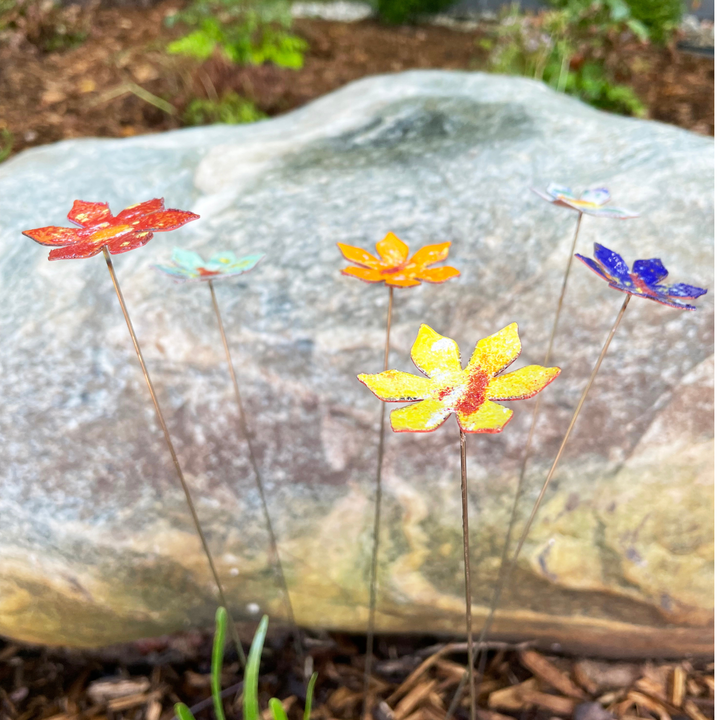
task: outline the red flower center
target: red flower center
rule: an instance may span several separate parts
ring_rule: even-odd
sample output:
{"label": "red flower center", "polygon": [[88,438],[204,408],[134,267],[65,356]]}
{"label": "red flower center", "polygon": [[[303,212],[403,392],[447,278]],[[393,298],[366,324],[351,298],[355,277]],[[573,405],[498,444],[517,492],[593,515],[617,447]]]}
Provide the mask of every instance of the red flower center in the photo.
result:
{"label": "red flower center", "polygon": [[[467,387],[465,393],[455,407],[455,410],[464,414],[471,414],[478,410],[481,405],[485,402],[486,394],[486,389],[490,379],[487,374],[481,369],[477,369],[474,373],[470,375]],[[445,388],[439,392],[438,397],[441,400],[456,389],[451,386]]]}

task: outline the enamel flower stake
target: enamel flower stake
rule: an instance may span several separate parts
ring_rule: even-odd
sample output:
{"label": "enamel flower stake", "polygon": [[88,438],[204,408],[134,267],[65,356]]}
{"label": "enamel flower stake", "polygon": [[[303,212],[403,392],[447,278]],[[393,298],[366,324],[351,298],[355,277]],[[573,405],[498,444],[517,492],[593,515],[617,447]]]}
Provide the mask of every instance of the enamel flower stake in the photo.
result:
{"label": "enamel flower stake", "polygon": [[[388,369],[394,288],[413,287],[425,282],[440,283],[459,275],[459,271],[449,266],[434,268],[428,267],[447,259],[451,242],[424,246],[408,259],[409,247],[390,231],[376,246],[378,258],[361,248],[341,243],[338,246],[344,258],[354,264],[342,270],[342,274],[357,278],[367,283],[386,283],[389,294],[383,371]],[[364,678],[363,705],[363,718],[367,716],[374,633],[374,622],[377,599],[377,568],[382,492],[381,480],[384,451],[385,409],[381,407],[374,510],[373,545],[372,549],[367,638]]]}
{"label": "enamel flower stake", "polygon": [[222,342],[238,408],[238,419],[240,433],[246,445],[249,459],[262,507],[270,544],[276,567],[277,580],[284,598],[287,618],[293,628],[298,655],[302,657],[302,647],[295,619],[288,587],[280,558],[276,539],[266,498],[260,467],[251,441],[239,385],[233,363],[213,282],[241,275],[253,269],[264,256],[263,254],[254,254],[239,258],[229,251],[215,254],[206,262],[197,253],[175,248],[169,265],[154,265],[156,269],[168,275],[177,282],[196,281],[204,281],[208,286]]}
{"label": "enamel flower stake", "polygon": [[[392,370],[376,374],[360,374],[357,378],[384,402],[415,402],[390,413],[391,428],[396,432],[432,432],[445,422],[451,414],[455,414],[460,430],[460,457],[468,665],[468,672],[472,667],[473,657],[471,583],[469,562],[466,433],[500,433],[513,416],[513,411],[497,402],[532,398],[558,376],[560,368],[531,365],[509,373],[501,374],[520,355],[521,345],[516,323],[512,323],[493,335],[478,342],[467,366],[462,369],[458,345],[452,339],[442,336],[426,325],[421,326],[411,352],[411,358],[423,376]],[[470,703],[472,720],[476,717],[474,679],[470,671]]]}
{"label": "enamel flower stake", "polygon": [[[164,199],[154,199],[127,208],[114,217],[107,203],[99,203],[76,200],[67,218],[80,227],[74,228],[50,226],[24,231],[23,234],[41,244],[55,248],[49,254],[49,260],[90,258],[102,252],[146,382],[179,480],[217,588],[221,604],[230,613],[221,582],[200,523],[191,494],[183,473],[136,336],[110,255],[127,252],[147,244],[152,238],[154,232],[174,230],[200,217],[192,212],[164,208]],[[238,655],[243,663],[245,657],[233,621],[231,626]]]}

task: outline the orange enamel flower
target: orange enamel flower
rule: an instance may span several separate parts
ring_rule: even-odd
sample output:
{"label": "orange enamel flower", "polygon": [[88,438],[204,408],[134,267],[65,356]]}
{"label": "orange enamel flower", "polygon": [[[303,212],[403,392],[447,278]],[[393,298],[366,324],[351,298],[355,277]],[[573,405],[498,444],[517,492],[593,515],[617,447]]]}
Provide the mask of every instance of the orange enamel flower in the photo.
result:
{"label": "orange enamel flower", "polygon": [[458,345],[452,339],[442,336],[426,325],[421,326],[411,352],[413,362],[426,378],[390,369],[378,374],[362,374],[357,377],[380,399],[387,402],[419,401],[414,404],[391,411],[390,417],[392,429],[396,432],[429,432],[438,428],[454,412],[460,427],[465,433],[500,433],[513,415],[513,411],[495,402],[524,399],[534,396],[554,380],[560,372],[560,368],[531,365],[509,373],[500,375],[520,354],[521,346],[516,323],[512,323],[493,335],[479,341],[467,366],[462,369]]}
{"label": "orange enamel flower", "polygon": [[101,252],[104,245],[111,254],[123,253],[145,245],[152,239],[154,232],[176,229],[200,217],[192,212],[164,208],[164,199],[154,199],[129,207],[113,217],[107,203],[88,202],[76,200],[67,218],[80,227],[74,228],[51,226],[24,231],[24,235],[43,245],[56,247],[49,254],[48,260],[89,258]]}
{"label": "orange enamel flower", "polygon": [[378,259],[361,248],[340,243],[337,244],[344,258],[360,267],[350,266],[340,271],[345,275],[352,276],[369,283],[385,282],[389,287],[408,287],[420,285],[422,281],[436,283],[441,283],[460,274],[458,270],[449,266],[434,268],[427,267],[447,259],[451,242],[424,246],[408,259],[409,247],[390,231],[384,239],[376,244]]}

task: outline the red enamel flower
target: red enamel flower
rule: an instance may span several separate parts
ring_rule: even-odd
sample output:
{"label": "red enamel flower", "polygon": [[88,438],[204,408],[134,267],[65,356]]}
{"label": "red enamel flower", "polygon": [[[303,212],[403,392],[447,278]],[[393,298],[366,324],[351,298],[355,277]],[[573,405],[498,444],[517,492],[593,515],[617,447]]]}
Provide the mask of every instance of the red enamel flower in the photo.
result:
{"label": "red enamel flower", "polygon": [[49,260],[89,258],[99,253],[105,245],[111,254],[123,253],[145,245],[152,239],[154,232],[174,230],[200,217],[192,212],[164,208],[164,199],[153,199],[127,208],[114,217],[110,211],[108,204],[76,200],[67,217],[81,229],[52,226],[23,231],[24,235],[43,245],[57,247],[49,253]]}

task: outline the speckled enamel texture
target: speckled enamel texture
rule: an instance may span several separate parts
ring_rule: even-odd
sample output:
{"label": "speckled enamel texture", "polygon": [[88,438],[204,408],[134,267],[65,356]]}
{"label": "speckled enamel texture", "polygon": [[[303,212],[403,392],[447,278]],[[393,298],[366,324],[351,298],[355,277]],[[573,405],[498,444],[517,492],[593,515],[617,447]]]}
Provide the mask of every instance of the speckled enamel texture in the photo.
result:
{"label": "speckled enamel texture", "polygon": [[594,243],[594,260],[579,254],[574,255],[598,275],[608,281],[610,287],[626,293],[643,297],[674,308],[685,310],[696,310],[695,306],[680,301],[699,297],[707,293],[706,289],[683,283],[667,285],[661,283],[669,274],[659,257],[634,261],[631,271],[620,255],[598,243]]}
{"label": "speckled enamel texture", "polygon": [[610,191],[606,188],[600,187],[586,190],[579,195],[575,195],[570,188],[552,182],[547,188],[545,192],[532,188],[534,192],[547,201],[553,204],[572,209],[591,216],[619,219],[626,219],[638,217],[637,213],[619,208],[605,207],[610,200]]}
{"label": "speckled enamel texture", "polygon": [[152,267],[170,276],[177,282],[218,280],[241,275],[253,269],[265,254],[253,254],[238,258],[231,250],[213,254],[207,262],[197,253],[175,247],[169,264],[165,265],[156,264]]}
{"label": "speckled enamel texture", "polygon": [[362,374],[357,377],[381,400],[389,402],[420,401],[415,404],[391,411],[391,427],[396,432],[429,432],[438,428],[454,412],[460,427],[466,433],[500,433],[512,417],[513,411],[495,402],[531,398],[556,378],[561,369],[532,365],[504,375],[500,375],[520,354],[521,346],[516,323],[512,323],[493,335],[479,341],[466,368],[462,369],[459,348],[455,341],[439,334],[427,325],[421,326],[411,352],[413,363],[427,377],[421,377],[392,369],[375,375]]}
{"label": "speckled enamel texture", "polygon": [[24,235],[43,245],[55,247],[49,254],[48,260],[89,258],[101,252],[104,245],[111,254],[124,253],[147,244],[152,238],[154,232],[174,230],[200,217],[192,212],[164,208],[163,198],[151,200],[131,206],[113,216],[107,203],[90,202],[76,200],[67,218],[81,229],[51,226],[23,231]]}
{"label": "speckled enamel texture", "polygon": [[378,259],[363,249],[338,242],[338,247],[345,258],[359,267],[350,266],[342,270],[343,274],[354,277],[369,283],[385,282],[390,287],[410,287],[419,285],[423,282],[441,283],[461,274],[458,270],[449,266],[430,268],[429,266],[445,260],[449,252],[450,242],[424,246],[408,259],[409,247],[390,231],[376,246]]}

